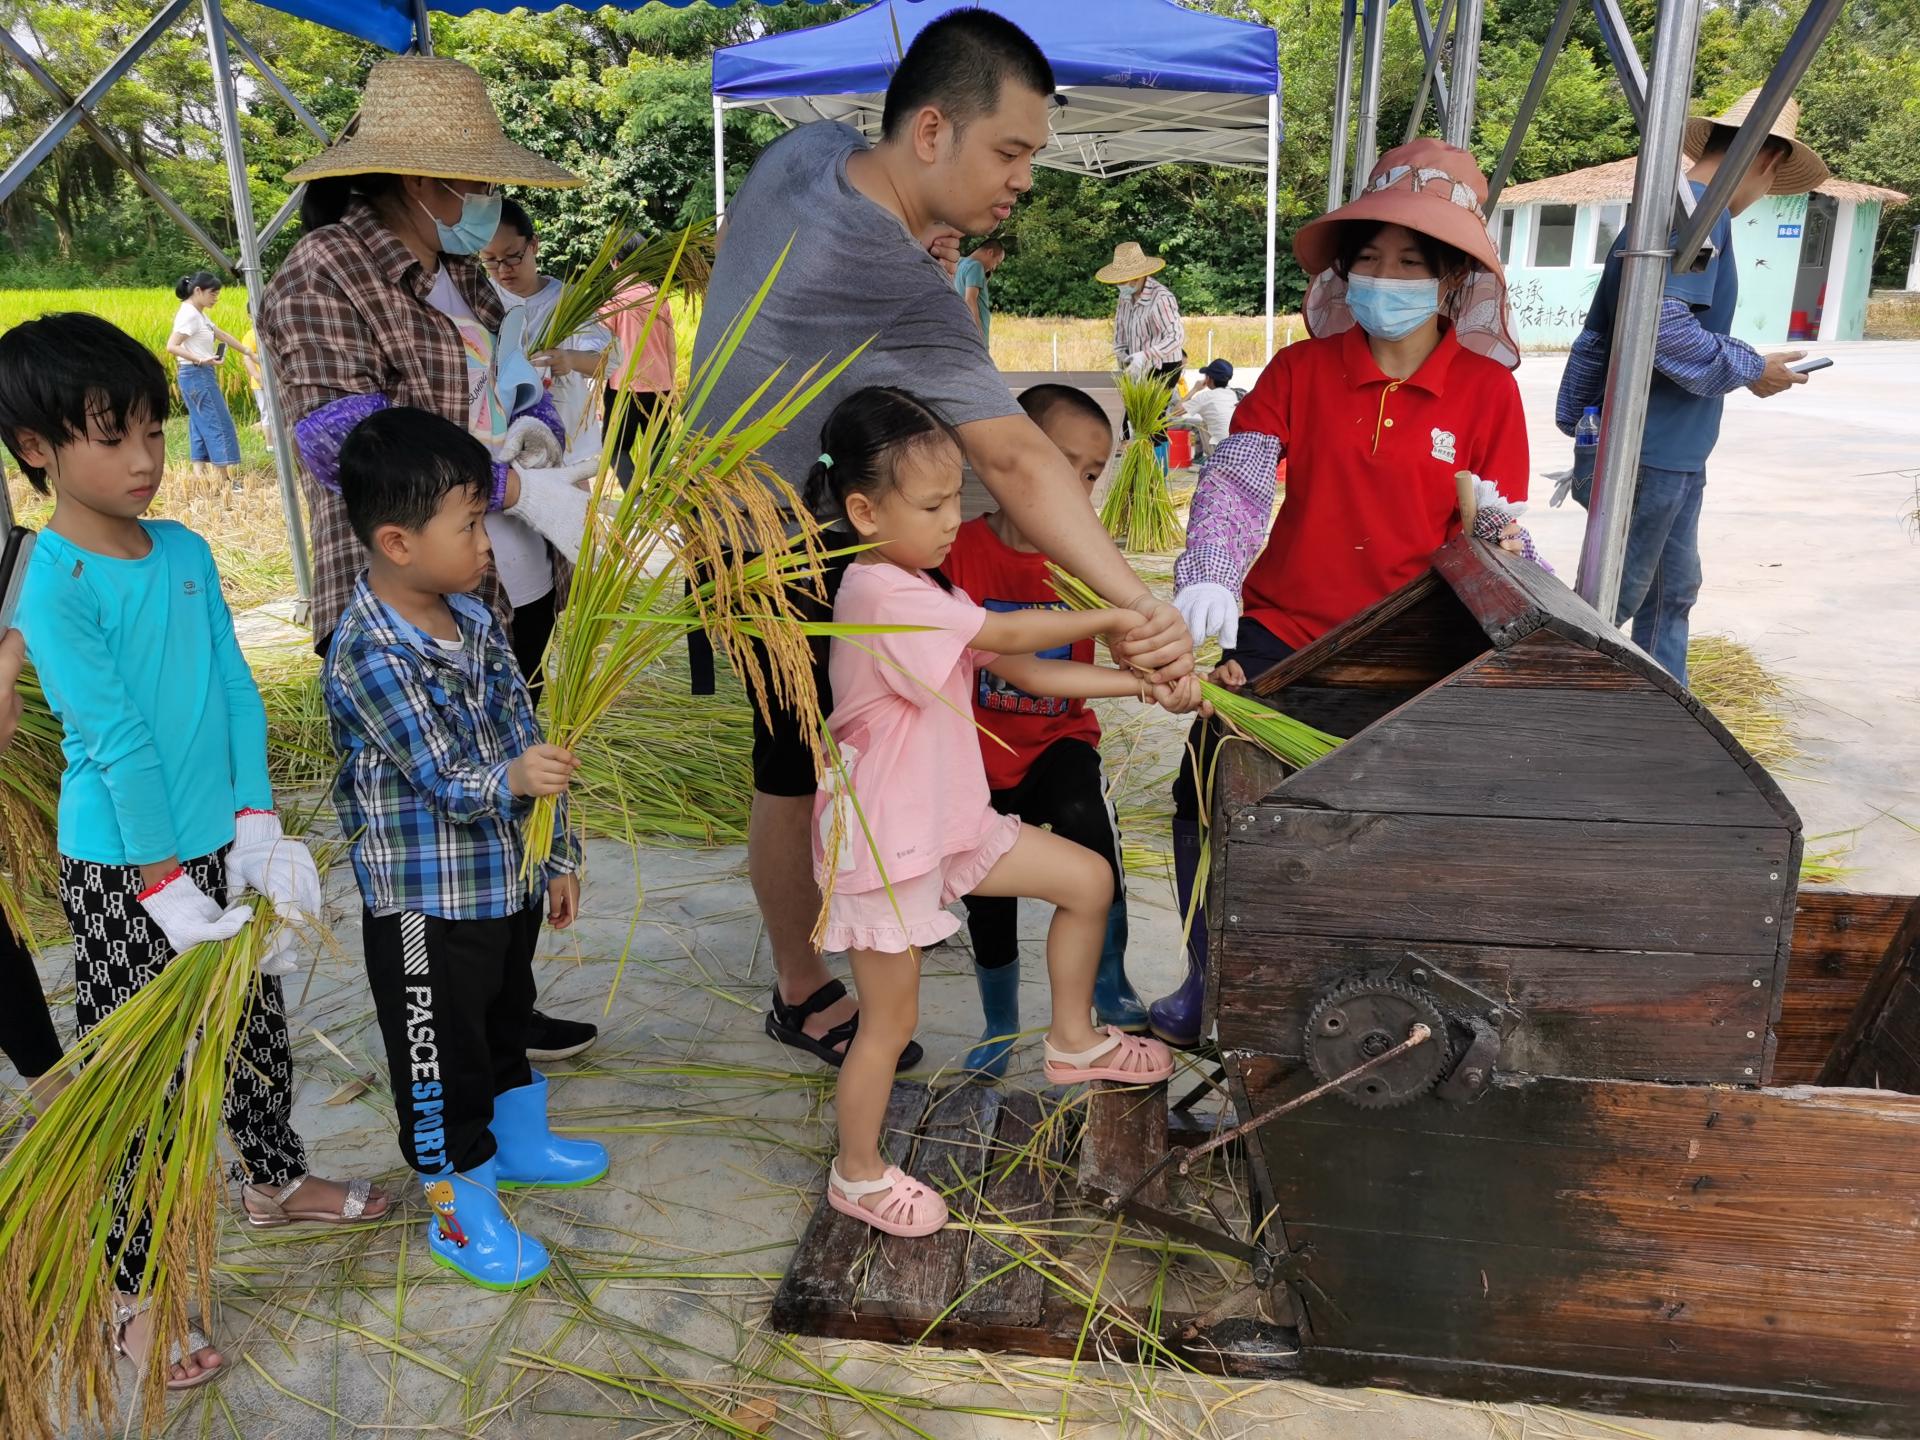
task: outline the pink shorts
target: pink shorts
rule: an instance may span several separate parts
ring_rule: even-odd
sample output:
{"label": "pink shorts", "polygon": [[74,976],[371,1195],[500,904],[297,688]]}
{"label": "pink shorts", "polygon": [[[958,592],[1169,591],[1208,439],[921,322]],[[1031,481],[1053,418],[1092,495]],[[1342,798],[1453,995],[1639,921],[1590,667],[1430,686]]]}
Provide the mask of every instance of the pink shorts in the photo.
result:
{"label": "pink shorts", "polygon": [[962,920],[944,907],[974,890],[1016,841],[1022,825],[1018,817],[994,814],[975,848],[947,855],[931,870],[911,878],[891,880],[891,887],[848,894],[836,887],[830,898],[828,920],[821,948],[829,953],[858,949],[886,953],[905,953],[909,948],[933,944],[956,933]]}

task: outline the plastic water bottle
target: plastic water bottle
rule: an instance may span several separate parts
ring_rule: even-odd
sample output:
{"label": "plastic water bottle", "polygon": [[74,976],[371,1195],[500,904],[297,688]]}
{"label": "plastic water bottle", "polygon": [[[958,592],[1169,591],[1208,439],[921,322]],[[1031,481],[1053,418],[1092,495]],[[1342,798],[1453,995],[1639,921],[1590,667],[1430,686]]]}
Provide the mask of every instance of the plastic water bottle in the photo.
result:
{"label": "plastic water bottle", "polygon": [[1596,463],[1600,428],[1599,409],[1596,405],[1585,408],[1574,433],[1574,480],[1576,485],[1584,487],[1591,482]]}

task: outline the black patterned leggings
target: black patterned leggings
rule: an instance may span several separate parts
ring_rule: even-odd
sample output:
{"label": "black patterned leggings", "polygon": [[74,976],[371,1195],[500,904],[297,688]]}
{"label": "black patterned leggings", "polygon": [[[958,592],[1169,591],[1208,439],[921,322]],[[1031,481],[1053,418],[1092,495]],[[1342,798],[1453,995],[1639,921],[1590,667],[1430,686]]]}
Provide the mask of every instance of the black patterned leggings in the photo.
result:
{"label": "black patterned leggings", "polygon": [[[162,971],[175,955],[158,926],[151,923],[136,896],[145,888],[138,869],[80,861],[61,856],[61,900],[74,935],[76,1036],[81,1038]],[[292,1095],[290,1046],[279,977],[261,977],[247,1027],[236,1040],[242,1064],[233,1066],[223,1119],[240,1158],[240,1171],[250,1183],[277,1188],[308,1171],[303,1143],[291,1124]],[[135,1227],[120,1264],[118,1283],[123,1291],[137,1292],[145,1269],[149,1236],[147,1219],[128,1216],[125,1192],[136,1157],[130,1157],[117,1188],[109,1246],[117,1249],[131,1222]],[[184,868],[201,890],[222,904],[225,900],[225,847],[217,853],[184,862]]]}

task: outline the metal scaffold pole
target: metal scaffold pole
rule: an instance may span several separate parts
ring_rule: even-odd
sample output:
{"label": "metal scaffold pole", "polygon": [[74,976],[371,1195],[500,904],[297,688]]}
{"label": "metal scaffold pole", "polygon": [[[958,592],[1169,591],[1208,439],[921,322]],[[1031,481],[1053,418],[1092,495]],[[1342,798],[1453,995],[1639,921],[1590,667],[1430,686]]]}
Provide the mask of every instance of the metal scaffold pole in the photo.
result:
{"label": "metal scaffold pole", "polygon": [[1652,72],[1647,89],[1642,145],[1636,169],[1604,401],[1600,439],[1585,538],[1577,573],[1577,592],[1605,618],[1615,616],[1637,480],[1661,305],[1671,261],[1676,192],[1702,0],[1662,0],[1656,23]]}

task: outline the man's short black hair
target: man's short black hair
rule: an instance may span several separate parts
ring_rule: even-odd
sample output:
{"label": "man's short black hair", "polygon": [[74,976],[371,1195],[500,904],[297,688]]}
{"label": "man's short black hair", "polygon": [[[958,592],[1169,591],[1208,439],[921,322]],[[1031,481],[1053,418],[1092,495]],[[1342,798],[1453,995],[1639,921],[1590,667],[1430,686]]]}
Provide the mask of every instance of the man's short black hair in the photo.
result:
{"label": "man's short black hair", "polygon": [[1101,424],[1111,433],[1112,421],[1100,404],[1086,391],[1070,385],[1049,382],[1031,386],[1017,397],[1017,402],[1035,424],[1044,426],[1046,419],[1058,409],[1065,407]]}
{"label": "man's short black hair", "polygon": [[86,312],[62,312],[21,323],[0,335],[0,436],[34,489],[48,494],[45,470],[22,460],[17,438],[21,431],[33,431],[56,449],[88,436],[90,419],[107,438],[121,439],[135,425],[168,418],[171,397],[166,372],[152,352],[110,322]]}
{"label": "man's short black hair", "polygon": [[502,200],[500,220],[502,224],[510,228],[523,239],[532,239],[535,235],[534,225],[526,210],[518,201],[509,198]]}
{"label": "man's short black hair", "polygon": [[433,413],[413,407],[393,407],[372,414],[352,430],[340,449],[338,472],[341,497],[355,536],[371,550],[375,532],[387,524],[418,532],[431,520],[448,492],[465,489],[481,500],[492,496],[493,466],[488,449],[466,430]]}
{"label": "man's short black hair", "polygon": [[935,105],[958,128],[998,107],[1003,84],[1010,80],[1037,94],[1053,96],[1056,86],[1051,66],[1037,45],[1016,25],[991,11],[972,7],[951,11],[926,26],[908,48],[888,85],[882,119],[882,135],[889,138],[924,106]]}

